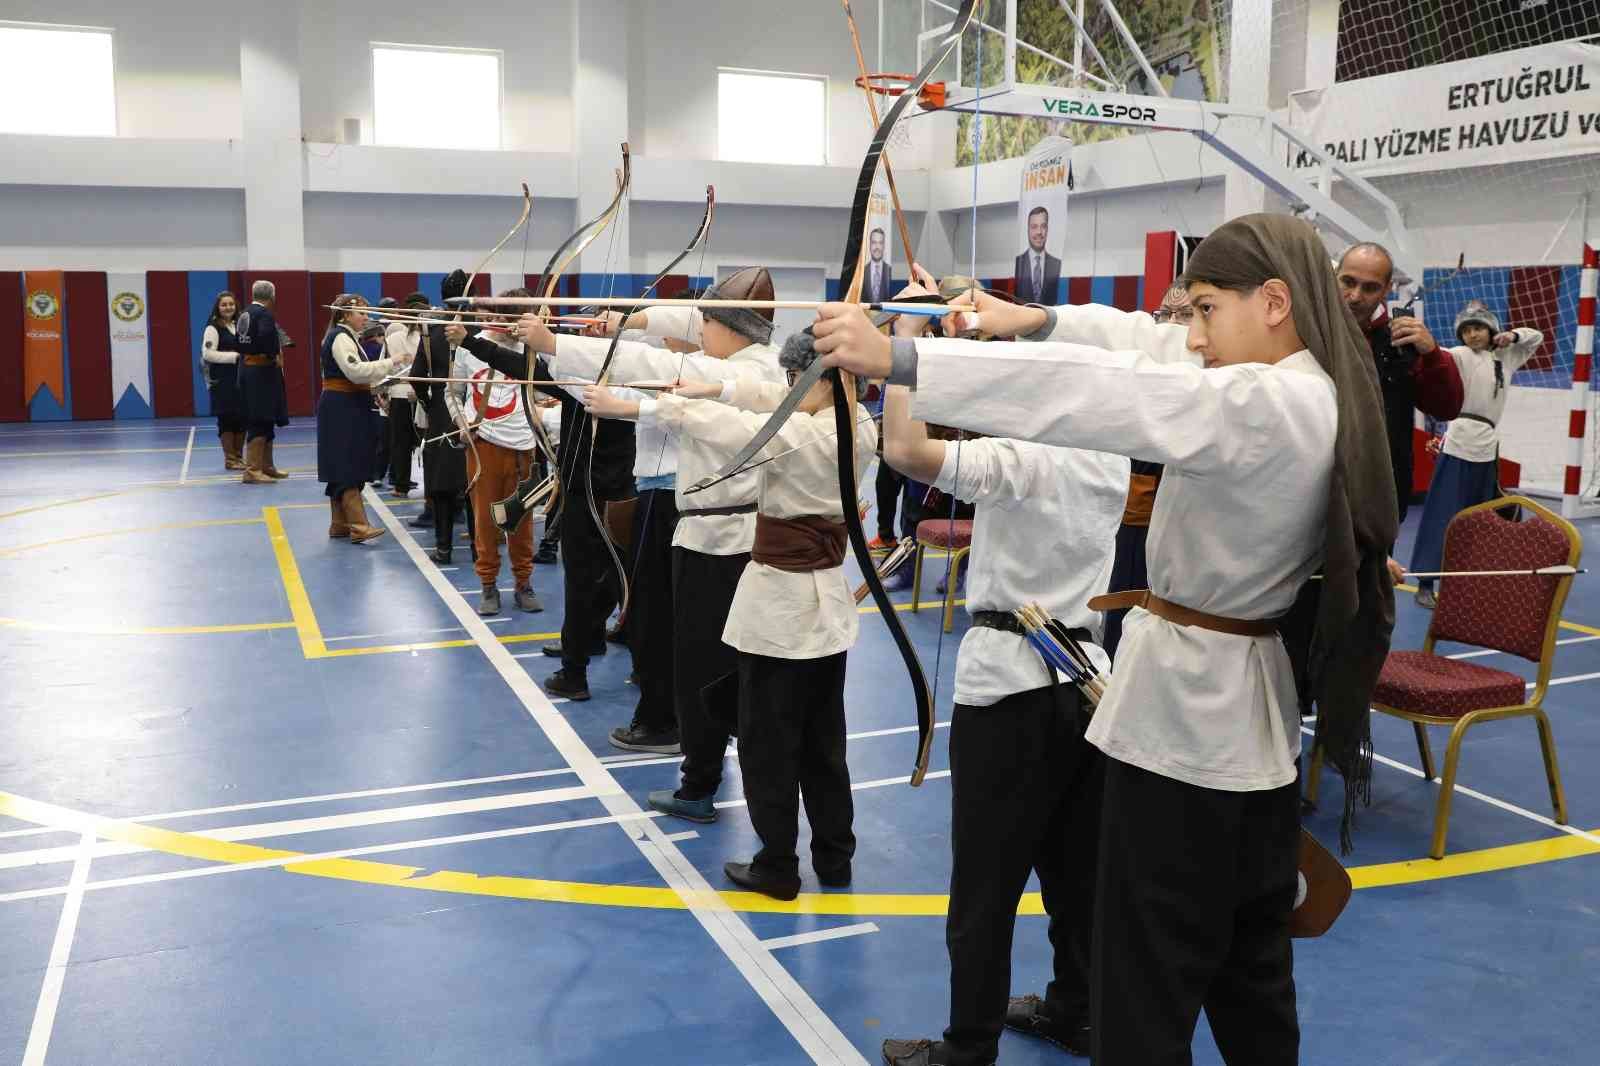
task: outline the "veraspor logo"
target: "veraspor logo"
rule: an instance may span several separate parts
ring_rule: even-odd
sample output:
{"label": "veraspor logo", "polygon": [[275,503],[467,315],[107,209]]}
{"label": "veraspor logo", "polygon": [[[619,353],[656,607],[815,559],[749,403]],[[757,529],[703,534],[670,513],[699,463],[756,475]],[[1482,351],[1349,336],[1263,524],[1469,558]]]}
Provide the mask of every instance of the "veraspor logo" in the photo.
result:
{"label": "veraspor logo", "polygon": [[25,304],[28,315],[36,320],[46,320],[56,317],[60,309],[59,302],[53,294],[45,290],[37,290],[28,294]]}
{"label": "veraspor logo", "polygon": [[124,322],[135,322],[144,316],[145,308],[144,300],[137,294],[132,292],[122,292],[115,295],[111,301],[111,310],[118,319]]}

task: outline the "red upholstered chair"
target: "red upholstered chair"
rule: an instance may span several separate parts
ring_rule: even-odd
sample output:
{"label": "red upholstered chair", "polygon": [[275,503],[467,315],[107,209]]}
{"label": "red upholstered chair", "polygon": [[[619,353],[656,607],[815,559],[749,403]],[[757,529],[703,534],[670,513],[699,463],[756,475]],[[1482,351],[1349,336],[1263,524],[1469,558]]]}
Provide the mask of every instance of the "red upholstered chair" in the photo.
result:
{"label": "red upholstered chair", "polygon": [[[1421,651],[1392,651],[1387,658],[1374,693],[1374,708],[1413,723],[1423,773],[1430,782],[1436,777],[1426,726],[1448,726],[1451,730],[1437,804],[1430,855],[1436,860],[1443,857],[1461,744],[1467,729],[1480,722],[1527,716],[1536,722],[1556,824],[1566,824],[1567,816],[1554,742],[1542,702],[1548,687],[1559,620],[1572,576],[1511,576],[1442,578],[1425,643]],[[1461,510],[1446,527],[1442,571],[1533,569],[1580,563],[1582,539],[1573,524],[1525,497],[1511,496]],[[1521,675],[1434,654],[1437,641],[1464,643],[1520,656],[1538,664],[1537,679],[1530,694]],[[1314,750],[1307,794],[1314,802],[1323,758],[1320,749]],[[1510,523],[1494,511],[1512,502],[1522,507],[1524,521]]]}
{"label": "red upholstered chair", "polygon": [[920,608],[920,591],[925,549],[930,547],[944,549],[950,554],[947,585],[944,600],[943,631],[950,632],[953,628],[953,619],[960,568],[971,547],[973,521],[960,519],[935,518],[922,521],[917,525],[915,538],[917,543],[913,575],[913,597],[910,609],[915,613]]}

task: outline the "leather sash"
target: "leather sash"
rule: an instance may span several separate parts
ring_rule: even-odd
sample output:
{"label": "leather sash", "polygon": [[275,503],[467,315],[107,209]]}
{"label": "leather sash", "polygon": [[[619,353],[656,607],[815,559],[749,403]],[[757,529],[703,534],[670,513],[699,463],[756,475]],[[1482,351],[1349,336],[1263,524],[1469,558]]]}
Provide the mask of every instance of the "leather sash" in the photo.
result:
{"label": "leather sash", "polygon": [[1087,604],[1091,610],[1102,611],[1138,607],[1181,626],[1192,626],[1226,634],[1252,637],[1272,635],[1278,631],[1278,619],[1247,620],[1230,618],[1199,611],[1157,597],[1148,590],[1131,590],[1092,597]]}
{"label": "leather sash", "polygon": [[737,504],[716,507],[680,509],[678,513],[680,519],[688,517],[709,517],[753,514],[757,512],[757,505],[753,502]]}
{"label": "leather sash", "polygon": [[813,516],[785,519],[758,512],[751,558],[755,562],[789,572],[803,573],[839,567],[844,561],[848,536],[846,526],[838,519]]}
{"label": "leather sash", "polygon": [[344,378],[326,378],[322,378],[322,389],[328,391],[357,394],[370,392],[370,387],[358,385]]}
{"label": "leather sash", "polygon": [[1145,527],[1150,524],[1156,492],[1160,482],[1160,475],[1131,474],[1122,521],[1122,525]]}
{"label": "leather sash", "polygon": [[245,366],[256,367],[277,366],[277,360],[275,356],[250,354],[243,357],[243,363]]}

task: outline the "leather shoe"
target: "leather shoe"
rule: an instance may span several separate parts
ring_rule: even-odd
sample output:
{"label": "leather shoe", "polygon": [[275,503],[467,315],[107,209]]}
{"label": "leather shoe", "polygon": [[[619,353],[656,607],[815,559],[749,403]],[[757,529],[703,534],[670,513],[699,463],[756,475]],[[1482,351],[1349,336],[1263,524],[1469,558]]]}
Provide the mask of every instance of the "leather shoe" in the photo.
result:
{"label": "leather shoe", "polygon": [[1044,1000],[1037,995],[1029,994],[1019,997],[1009,997],[1004,1024],[1009,1029],[1044,1040],[1074,1055],[1082,1057],[1090,1054],[1091,1027],[1081,1020],[1055,1018],[1044,1010]]}
{"label": "leather shoe", "polygon": [[800,885],[799,877],[787,879],[760,870],[747,863],[728,862],[724,864],[724,873],[732,881],[742,887],[782,901],[791,901],[798,897]]}
{"label": "leather shoe", "polygon": [[[544,655],[555,658],[563,658],[563,647],[560,641],[543,644],[542,650]],[[588,654],[590,658],[601,657],[606,654],[606,643],[602,641],[590,648]]]}
{"label": "leather shoe", "polygon": [[636,719],[626,727],[618,727],[610,730],[609,743],[620,750],[667,755],[679,755],[681,751],[678,730],[674,727],[654,731],[644,728]]}
{"label": "leather shoe", "polygon": [[586,678],[583,674],[562,669],[546,678],[543,688],[547,694],[565,697],[574,701],[588,701],[591,697]]}
{"label": "leather shoe", "polygon": [[433,516],[431,510],[424,510],[407,522],[409,527],[421,529],[429,529],[433,527],[434,523]]}
{"label": "leather shoe", "polygon": [[429,557],[434,561],[442,565],[450,564],[452,560],[452,553],[450,547],[436,547],[428,552]]}
{"label": "leather shoe", "polygon": [[555,565],[558,561],[557,549],[553,546],[541,543],[534,556],[535,563],[541,565]]}
{"label": "leather shoe", "polygon": [[924,1039],[911,1040],[889,1039],[882,1043],[882,1056],[885,1066],[949,1066],[951,1060],[943,1042]]}
{"label": "leather shoe", "polygon": [[651,808],[666,814],[703,824],[709,824],[717,821],[717,813],[711,796],[694,799],[681,798],[671,789],[651,791],[646,799]]}

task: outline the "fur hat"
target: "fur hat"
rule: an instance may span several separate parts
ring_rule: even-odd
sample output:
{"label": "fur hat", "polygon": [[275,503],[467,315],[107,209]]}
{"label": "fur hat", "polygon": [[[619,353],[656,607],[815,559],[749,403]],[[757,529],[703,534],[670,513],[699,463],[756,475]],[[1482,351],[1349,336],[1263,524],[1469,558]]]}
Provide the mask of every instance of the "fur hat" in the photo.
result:
{"label": "fur hat", "polygon": [[445,277],[441,284],[441,296],[447,300],[465,295],[465,290],[469,278],[465,271],[458,268]]}
{"label": "fur hat", "polygon": [[1457,340],[1465,345],[1462,335],[1465,326],[1472,324],[1482,325],[1489,330],[1492,338],[1502,332],[1499,318],[1482,302],[1475,299],[1466,304],[1456,316],[1454,330]]}
{"label": "fur hat", "polygon": [[[819,355],[814,348],[814,335],[809,327],[805,330],[789,334],[780,352],[778,361],[780,366],[786,370],[802,372],[809,368]],[[857,400],[861,401],[865,397],[867,384],[864,378],[855,378]]]}
{"label": "fur hat", "polygon": [[[748,267],[740,270],[708,290],[705,295],[706,299],[770,301],[774,299],[774,288],[770,273],[763,267]],[[770,342],[773,329],[773,313],[771,309],[760,309],[711,307],[703,309],[703,314],[756,343],[765,344]]]}

